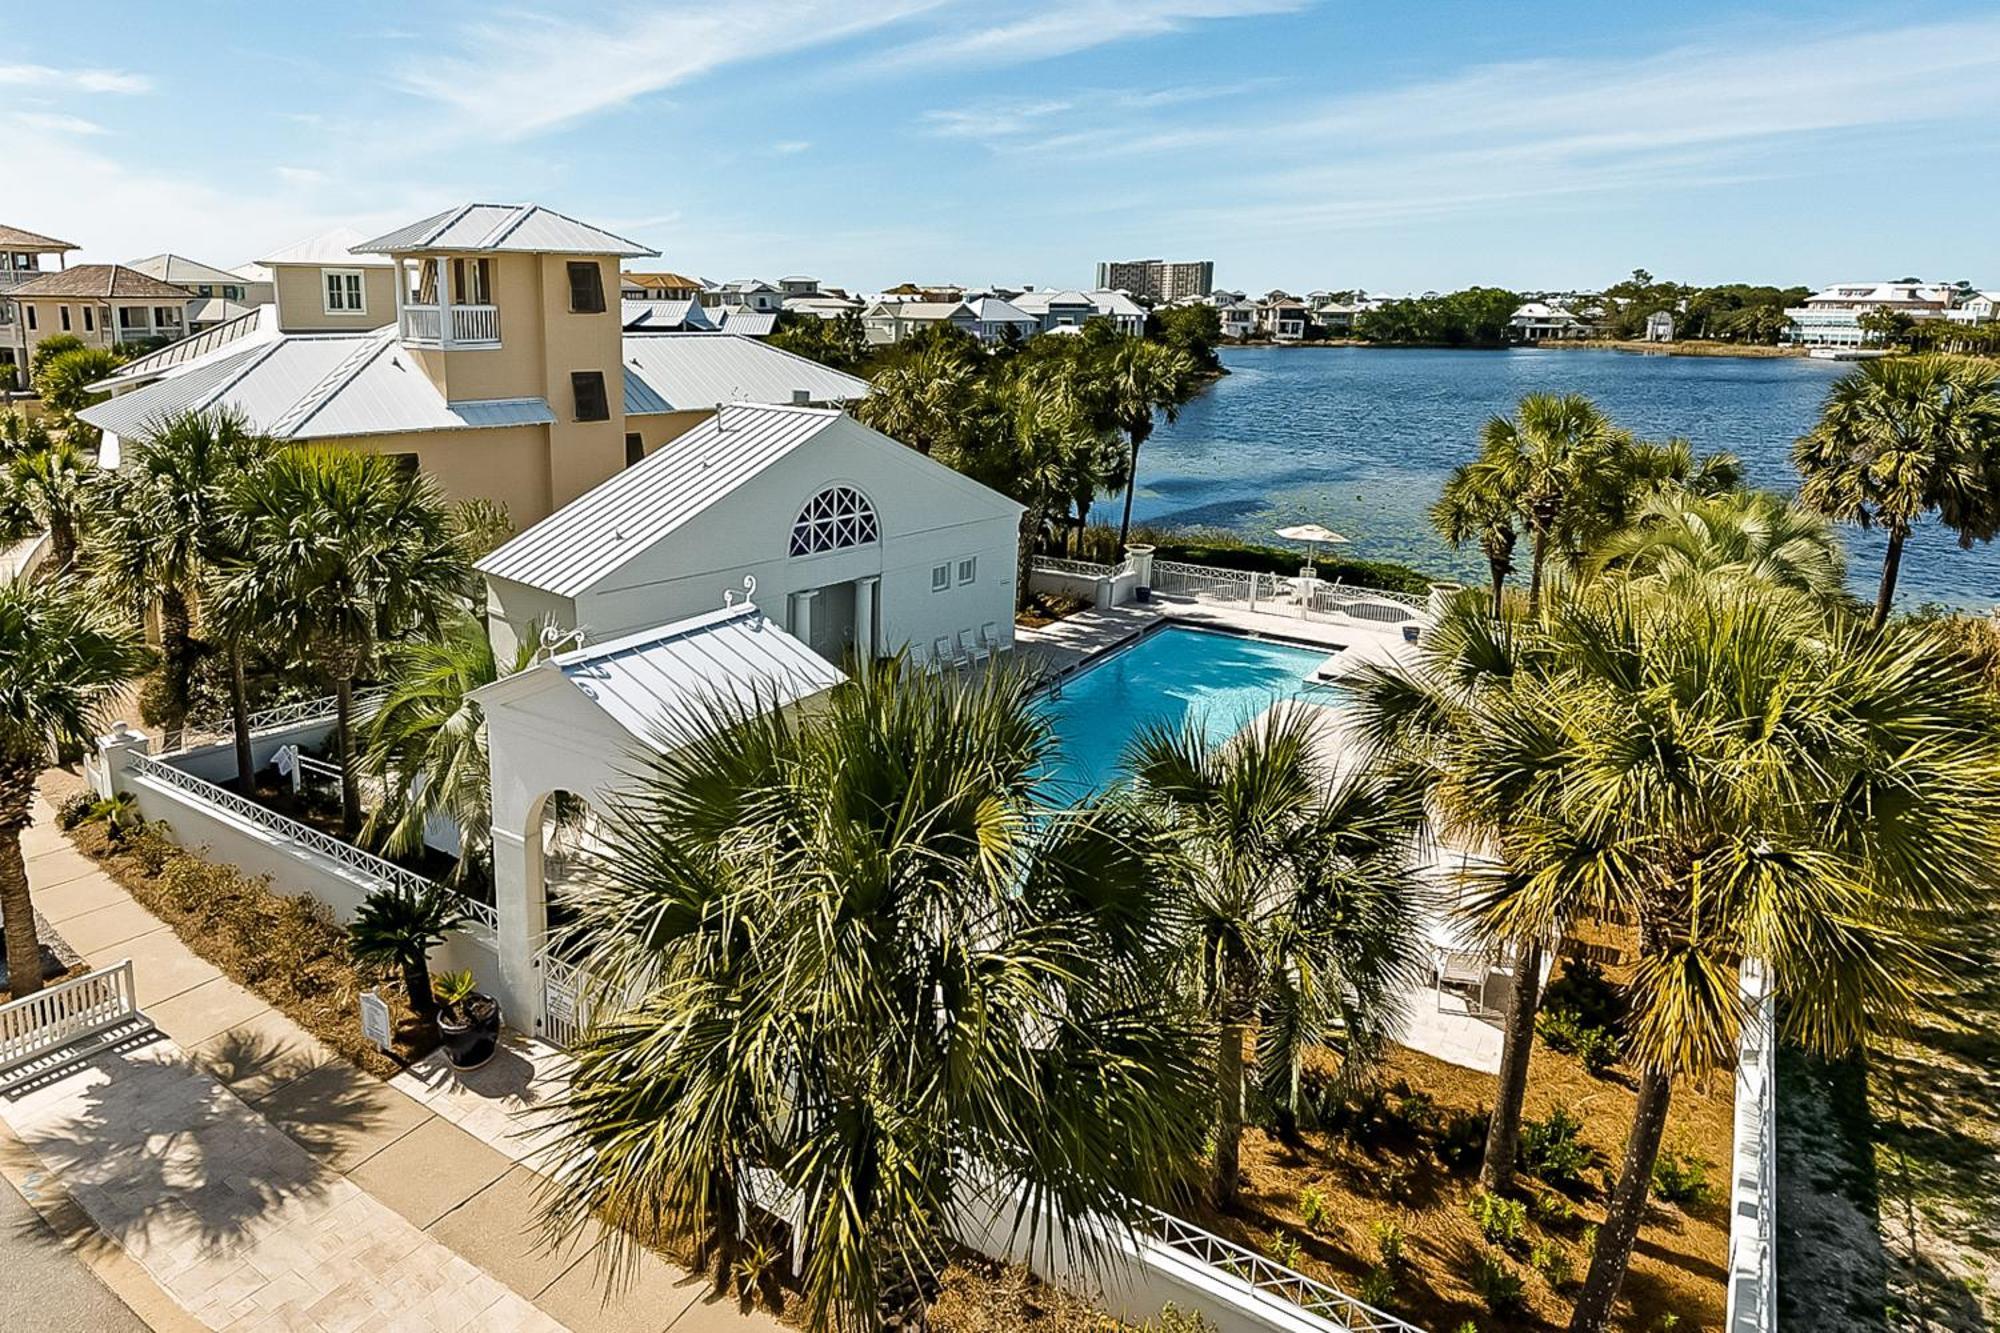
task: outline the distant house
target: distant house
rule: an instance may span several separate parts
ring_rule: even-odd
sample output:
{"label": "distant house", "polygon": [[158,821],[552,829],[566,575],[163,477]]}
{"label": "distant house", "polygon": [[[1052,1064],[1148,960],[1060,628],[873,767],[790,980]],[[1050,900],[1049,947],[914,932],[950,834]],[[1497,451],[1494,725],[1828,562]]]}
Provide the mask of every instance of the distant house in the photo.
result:
{"label": "distant house", "polygon": [[1650,342],[1673,342],[1675,337],[1675,320],[1671,311],[1660,310],[1651,313],[1647,318],[1644,333],[1644,340]]}
{"label": "distant house", "polygon": [[622,272],[620,276],[621,299],[629,300],[697,301],[708,285],[703,280],[671,272]]}
{"label": "distant house", "polygon": [[865,336],[871,345],[891,345],[921,331],[942,324],[950,324],[973,336],[978,337],[978,317],[963,301],[892,301],[886,300],[874,303],[862,315]]}
{"label": "distant house", "polygon": [[741,307],[757,313],[774,313],[782,308],[783,294],[776,286],[758,279],[738,279],[704,291],[699,295],[703,305],[711,307]]}
{"label": "distant house", "polygon": [[187,288],[199,298],[188,309],[188,331],[197,333],[247,313],[253,308],[274,301],[274,285],[268,280],[259,281],[178,255],[168,253],[130,261],[128,268],[170,284]]}
{"label": "distant house", "polygon": [[623,328],[627,331],[669,332],[712,331],[718,327],[710,312],[694,299],[625,299],[620,301],[620,311]]}
{"label": "distant house", "polygon": [[2000,317],[2000,291],[1971,291],[1962,294],[1954,307],[1944,313],[1944,317],[1951,322],[1965,324],[1986,324]]}
{"label": "distant house", "polygon": [[25,364],[42,340],[55,334],[71,334],[96,347],[176,341],[189,333],[189,312],[199,298],[190,289],[165,282],[122,265],[92,264],[51,272],[11,288],[9,294],[20,319]]}
{"label": "distant house", "polygon": [[973,332],[983,342],[991,344],[1011,338],[1026,339],[1041,331],[1038,320],[1012,303],[995,296],[970,298],[964,305],[974,318]]}
{"label": "distant house", "polygon": [[851,314],[858,314],[863,308],[863,303],[848,297],[823,293],[815,295],[786,297],[782,310],[787,313],[812,316],[823,319],[832,319]]}
{"label": "distant house", "polygon": [[1097,302],[1079,291],[1046,289],[1025,291],[1009,304],[1037,320],[1039,332],[1051,332],[1064,327],[1079,328],[1099,313]]}
{"label": "distant house", "polygon": [[267,253],[253,268],[269,282],[278,310],[279,327],[285,332],[358,332],[376,329],[395,321],[397,308],[393,262],[387,255],[359,252],[354,249],[369,238],[353,227],[339,227]]}
{"label": "distant house", "polygon": [[[8,297],[11,289],[64,267],[66,254],[77,247],[72,243],[6,225],[0,225],[0,389],[25,387],[29,348],[23,321]],[[43,255],[55,255],[55,269],[43,268]]]}
{"label": "distant house", "polygon": [[1878,311],[1899,312],[1913,319],[1946,318],[1957,293],[1942,285],[1898,281],[1842,284],[1826,288],[1807,299],[1803,306],[1788,308],[1784,312],[1791,322],[1785,335],[1788,342],[1807,346],[1858,347],[1874,341],[1876,336],[1861,326],[1861,316]]}
{"label": "distant house", "polygon": [[794,275],[779,278],[777,286],[783,298],[817,296],[820,291],[820,283],[816,277],[801,275]]}
{"label": "distant house", "polygon": [[1509,336],[1516,342],[1530,343],[1585,338],[1596,332],[1595,327],[1577,313],[1553,304],[1537,301],[1524,303],[1515,310],[1509,321]]}
{"label": "distant house", "polygon": [[1217,311],[1222,335],[1226,338],[1237,340],[1246,340],[1254,334],[1256,326],[1257,307],[1255,303],[1240,298],[1217,306]]}
{"label": "distant house", "polygon": [[1097,316],[1111,320],[1119,332],[1133,336],[1140,336],[1144,331],[1148,311],[1122,291],[1100,289],[1088,293]]}
{"label": "distant house", "polygon": [[778,312],[769,310],[757,310],[747,306],[740,305],[711,309],[707,311],[720,331],[747,337],[766,337],[775,331]]}
{"label": "distant house", "polygon": [[1257,304],[1255,315],[1255,328],[1258,333],[1275,341],[1298,341],[1304,339],[1309,322],[1307,305],[1303,300],[1280,293],[1273,293]]}

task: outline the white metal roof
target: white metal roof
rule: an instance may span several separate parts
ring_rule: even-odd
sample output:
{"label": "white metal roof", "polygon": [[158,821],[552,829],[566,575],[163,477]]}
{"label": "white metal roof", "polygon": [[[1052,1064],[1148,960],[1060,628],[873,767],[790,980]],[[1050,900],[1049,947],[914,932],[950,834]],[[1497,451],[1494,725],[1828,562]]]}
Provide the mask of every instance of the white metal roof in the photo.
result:
{"label": "white metal roof", "polygon": [[468,203],[445,211],[354,246],[356,252],[394,253],[432,250],[472,252],[565,253],[630,257],[658,255],[658,251],[538,205]]}
{"label": "white metal roof", "polygon": [[280,265],[359,267],[389,267],[393,262],[384,254],[364,252],[357,253],[355,247],[364,246],[368,239],[360,230],[350,226],[342,226],[277,249],[256,262],[265,267]]}
{"label": "white metal roof", "polygon": [[726,332],[690,332],[656,333],[639,331],[626,334],[623,345],[625,365],[639,375],[670,410],[689,410],[734,401],[790,403],[801,389],[812,403],[844,403],[865,397],[870,387],[868,382],[755,340]]}
{"label": "white metal roof", "polygon": [[719,326],[723,332],[752,338],[768,336],[774,331],[777,316],[775,312],[758,312],[740,309],[732,309],[724,312]]}
{"label": "white metal roof", "polygon": [[126,267],[166,282],[182,285],[207,284],[239,285],[246,280],[240,275],[170,252],[157,255],[129,261]]}
{"label": "white metal roof", "polygon": [[843,418],[838,410],[730,403],[706,420],[509,540],[474,565],[480,572],[568,597],[578,594]]}
{"label": "white metal roof", "polygon": [[784,706],[835,686],[845,679],[842,672],[771,621],[754,604],[741,603],[556,657],[550,665],[630,735],[663,752],[701,731],[709,709],[719,704],[760,709]]}
{"label": "white metal roof", "polygon": [[988,296],[968,300],[965,304],[980,321],[991,322],[1036,323],[1036,317],[1025,312],[1012,303],[997,297]]}
{"label": "white metal roof", "polygon": [[159,378],[179,367],[191,365],[227,348],[234,347],[245,340],[268,341],[279,334],[275,305],[265,304],[218,325],[164,346],[121,366],[116,373],[89,387],[94,392],[108,391]]}
{"label": "white metal roof", "polygon": [[198,298],[189,305],[188,319],[192,323],[203,323],[215,325],[226,322],[231,322],[253,313],[257,307],[252,307],[217,297]]}
{"label": "white metal roof", "polygon": [[694,300],[671,300],[640,298],[620,300],[622,326],[627,330],[643,329],[669,331],[690,327],[697,329],[712,329],[714,324],[700,303]]}
{"label": "white metal roof", "polygon": [[1075,290],[1056,291],[1044,289],[1035,291],[1025,291],[1011,302],[1016,308],[1038,316],[1056,305],[1094,307],[1096,303],[1089,297]]}

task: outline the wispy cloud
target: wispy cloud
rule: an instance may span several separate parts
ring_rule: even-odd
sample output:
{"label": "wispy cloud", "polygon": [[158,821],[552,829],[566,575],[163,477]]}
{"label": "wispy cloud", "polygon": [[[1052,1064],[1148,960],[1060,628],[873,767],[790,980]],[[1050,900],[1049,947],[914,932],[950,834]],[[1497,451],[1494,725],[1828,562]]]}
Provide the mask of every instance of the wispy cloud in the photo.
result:
{"label": "wispy cloud", "polygon": [[46,133],[78,135],[101,135],[107,133],[104,126],[82,117],[60,113],[22,111],[13,114],[12,120],[25,129]]}
{"label": "wispy cloud", "polygon": [[906,66],[975,58],[988,64],[1022,63],[1053,58],[1115,43],[1183,31],[1202,22],[1293,12],[1306,8],[1313,0],[1066,0],[1056,3],[996,5],[976,11],[985,19],[994,8],[1012,11],[1008,17],[930,36],[888,51],[880,63]]}
{"label": "wispy cloud", "polygon": [[[1219,85],[1204,85],[1145,90],[1117,89],[1078,90],[1062,97],[1026,98],[992,98],[956,107],[927,110],[919,117],[919,127],[932,137],[972,140],[1001,151],[1023,146],[1041,152],[1061,146],[1076,147],[1081,140],[1120,133],[1117,126],[1162,110],[1228,98],[1239,99],[1281,81],[1258,77]],[[1069,126],[1092,127],[1072,130]]]}
{"label": "wispy cloud", "polygon": [[147,76],[105,68],[81,68],[65,69],[36,64],[0,64],[0,85],[52,90],[115,94],[138,94],[150,91],[154,83]]}
{"label": "wispy cloud", "polygon": [[606,22],[582,22],[546,14],[516,12],[466,26],[458,35],[458,54],[413,61],[401,67],[401,83],[408,91],[449,107],[460,133],[516,141],[615,108],[728,66],[832,43],[894,24],[935,6],[940,0],[733,0],[727,5],[696,5],[682,0],[665,7],[630,8]]}
{"label": "wispy cloud", "polygon": [[772,152],[782,156],[796,155],[807,151],[812,147],[811,140],[785,140],[772,144]]}
{"label": "wispy cloud", "polygon": [[281,181],[288,185],[296,187],[314,187],[324,184],[329,178],[323,170],[307,167],[280,165],[273,170]]}

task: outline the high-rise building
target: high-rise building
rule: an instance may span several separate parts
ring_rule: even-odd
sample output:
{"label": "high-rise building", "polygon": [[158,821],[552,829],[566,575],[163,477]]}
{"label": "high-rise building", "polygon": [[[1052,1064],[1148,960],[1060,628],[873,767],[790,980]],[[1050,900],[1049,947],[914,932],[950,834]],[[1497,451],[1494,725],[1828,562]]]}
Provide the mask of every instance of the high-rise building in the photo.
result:
{"label": "high-rise building", "polygon": [[1158,259],[1144,259],[1133,261],[1104,261],[1097,265],[1096,288],[1103,290],[1124,290],[1135,296],[1148,297],[1162,302],[1210,295],[1213,288],[1213,261],[1170,262]]}

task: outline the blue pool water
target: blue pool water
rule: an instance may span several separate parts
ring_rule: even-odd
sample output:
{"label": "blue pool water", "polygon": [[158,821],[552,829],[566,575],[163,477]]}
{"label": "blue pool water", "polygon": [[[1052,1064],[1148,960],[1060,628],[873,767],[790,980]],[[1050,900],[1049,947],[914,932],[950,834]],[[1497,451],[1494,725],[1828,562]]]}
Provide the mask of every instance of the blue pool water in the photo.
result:
{"label": "blue pool water", "polygon": [[1331,697],[1324,688],[1307,688],[1305,678],[1331,651],[1177,627],[1156,631],[1094,663],[1062,683],[1060,697],[1046,697],[1037,705],[1051,722],[1059,744],[1049,779],[1056,795],[1075,796],[1113,781],[1127,743],[1142,729],[1160,722],[1176,726],[1189,717],[1197,718],[1211,739],[1225,740],[1279,699],[1308,693],[1323,701]]}

